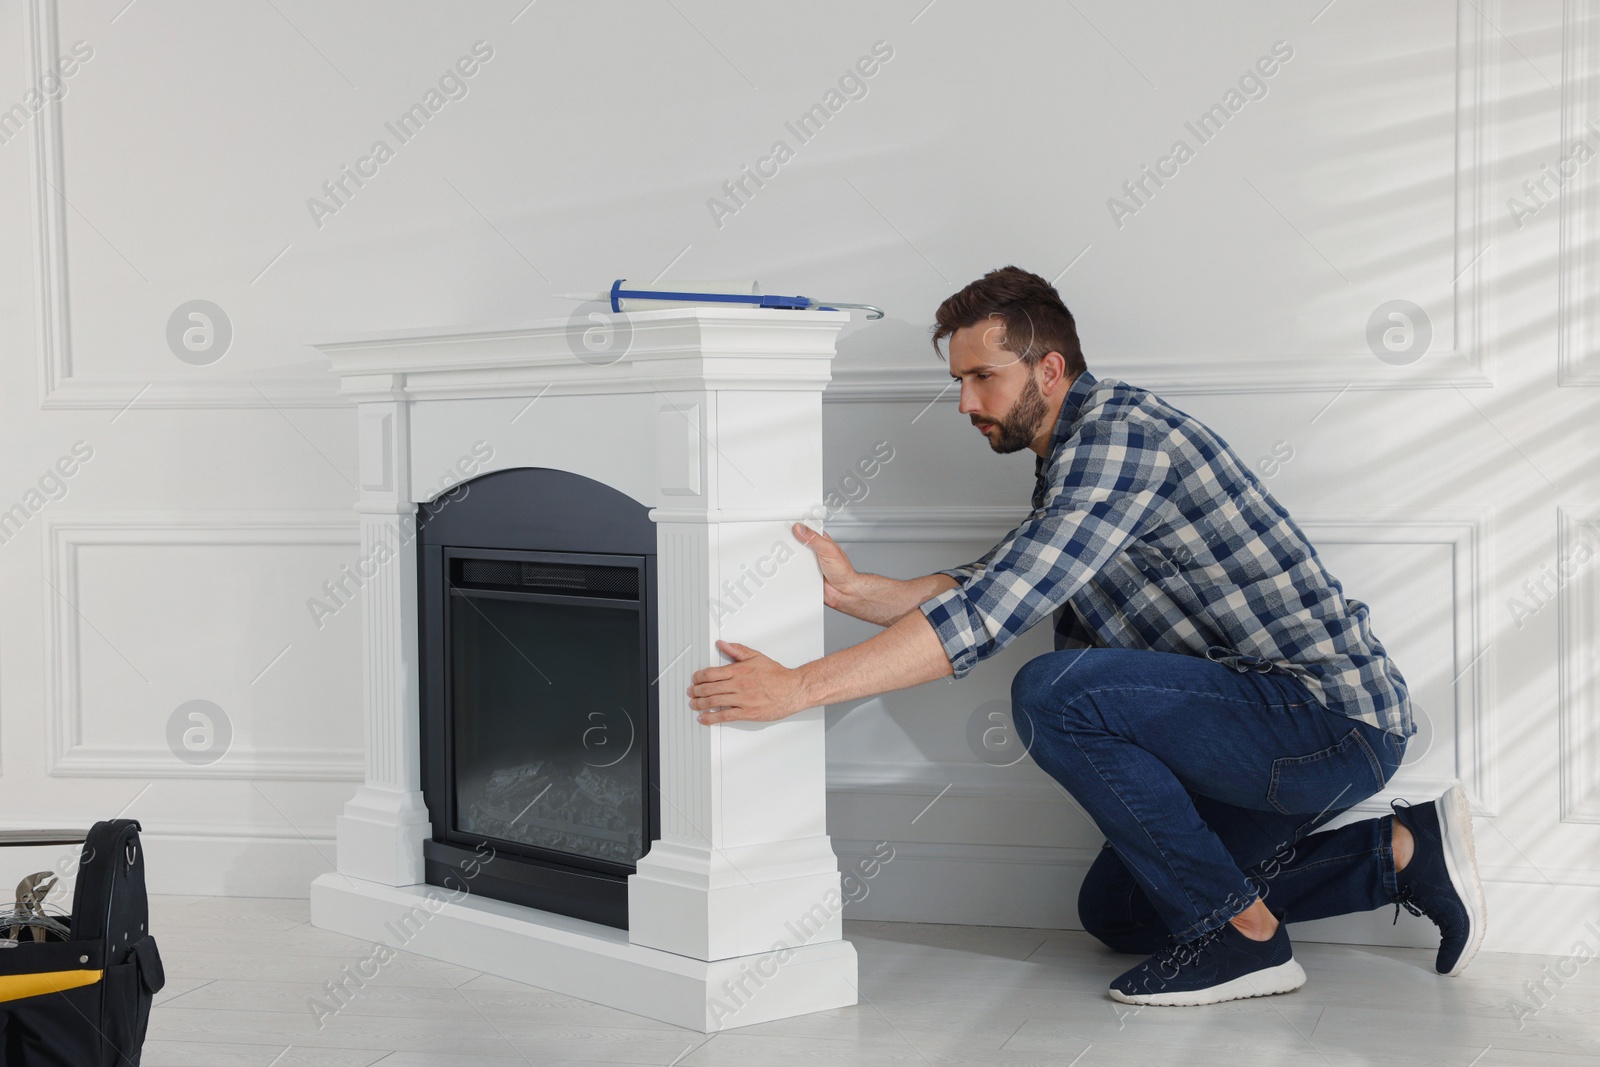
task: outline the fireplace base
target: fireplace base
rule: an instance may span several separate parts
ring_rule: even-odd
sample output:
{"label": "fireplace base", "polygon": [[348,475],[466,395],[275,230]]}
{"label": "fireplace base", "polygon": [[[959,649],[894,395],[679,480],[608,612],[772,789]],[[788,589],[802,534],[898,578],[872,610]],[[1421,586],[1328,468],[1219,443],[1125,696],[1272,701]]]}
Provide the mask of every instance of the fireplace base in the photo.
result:
{"label": "fireplace base", "polygon": [[500,901],[425,885],[391,886],[330,872],[314,880],[310,893],[312,924],[325,929],[707,1033],[856,1004],[857,959],[854,946],[845,939],[793,947],[782,961],[772,952],[707,962],[629,943],[627,931]]}

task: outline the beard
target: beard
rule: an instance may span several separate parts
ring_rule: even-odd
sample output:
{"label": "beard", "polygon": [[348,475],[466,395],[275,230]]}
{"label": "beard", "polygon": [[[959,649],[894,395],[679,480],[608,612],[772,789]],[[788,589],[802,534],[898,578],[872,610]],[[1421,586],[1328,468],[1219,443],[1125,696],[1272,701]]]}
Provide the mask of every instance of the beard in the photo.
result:
{"label": "beard", "polygon": [[1022,392],[1007,413],[994,423],[998,428],[997,434],[990,439],[991,448],[995,453],[1007,454],[1016,452],[1028,447],[1033,441],[1048,410],[1048,406],[1030,370]]}

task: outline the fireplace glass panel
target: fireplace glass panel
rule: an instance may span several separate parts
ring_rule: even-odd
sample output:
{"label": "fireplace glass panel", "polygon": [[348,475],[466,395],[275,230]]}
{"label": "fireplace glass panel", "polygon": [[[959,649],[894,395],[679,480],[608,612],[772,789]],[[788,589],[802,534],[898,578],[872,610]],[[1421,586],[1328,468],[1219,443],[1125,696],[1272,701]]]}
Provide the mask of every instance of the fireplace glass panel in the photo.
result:
{"label": "fireplace glass panel", "polygon": [[644,851],[646,807],[641,720],[644,695],[641,614],[637,608],[586,603],[578,597],[509,598],[454,587],[449,598],[450,695],[453,725],[456,825],[463,833],[621,865],[634,865]]}

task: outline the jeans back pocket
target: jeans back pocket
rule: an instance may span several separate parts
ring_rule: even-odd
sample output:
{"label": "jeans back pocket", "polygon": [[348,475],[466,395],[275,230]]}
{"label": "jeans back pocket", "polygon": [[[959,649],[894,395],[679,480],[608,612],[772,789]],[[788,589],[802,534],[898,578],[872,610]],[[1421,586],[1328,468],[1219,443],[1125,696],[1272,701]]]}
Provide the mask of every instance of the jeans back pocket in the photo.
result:
{"label": "jeans back pocket", "polygon": [[1334,745],[1308,755],[1280,758],[1273,761],[1267,800],[1279,812],[1285,814],[1335,814],[1380,790],[1386,781],[1384,768],[1357,726]]}

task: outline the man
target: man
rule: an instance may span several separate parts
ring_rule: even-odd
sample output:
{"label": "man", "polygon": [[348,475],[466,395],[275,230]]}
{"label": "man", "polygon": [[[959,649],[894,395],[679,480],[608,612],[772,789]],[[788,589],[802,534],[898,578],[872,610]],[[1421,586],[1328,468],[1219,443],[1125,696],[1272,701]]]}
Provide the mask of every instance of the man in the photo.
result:
{"label": "man", "polygon": [[1347,597],[1289,515],[1218,434],[1146,390],[1087,371],[1071,315],[1050,283],[1017,267],[1004,267],[967,286],[939,306],[933,344],[948,336],[951,376],[962,384],[960,408],[1000,454],[1028,448],[1037,454],[1032,513],[981,560],[909,581],[858,573],[830,537],[795,526],[822,566],[826,605],[887,628],[867,641],[791,670],[738,643],[718,642],[733,663],[697,671],[688,692],[701,723],[776,719],[801,710],[967,673],[1032,625],[1055,613],[1055,651],[1028,661],[1011,685],[1014,722],[1034,761],[1064,786],[1108,839],[1079,890],[1079,913],[1085,929],[1115,950],[1150,955],[1111,983],[1112,998],[1134,1004],[1202,1004],[1293,990],[1306,980],[1288,942],[1286,923],[1394,905],[1428,917],[1442,930],[1436,970],[1458,975],[1481,943],[1487,911],[1474,857],[1470,810],[1458,786],[1428,805],[1391,804],[1392,814],[1317,833],[1319,827],[1386,785],[1415,731],[1406,683],[1369,627],[1367,605]]}

